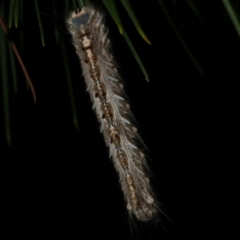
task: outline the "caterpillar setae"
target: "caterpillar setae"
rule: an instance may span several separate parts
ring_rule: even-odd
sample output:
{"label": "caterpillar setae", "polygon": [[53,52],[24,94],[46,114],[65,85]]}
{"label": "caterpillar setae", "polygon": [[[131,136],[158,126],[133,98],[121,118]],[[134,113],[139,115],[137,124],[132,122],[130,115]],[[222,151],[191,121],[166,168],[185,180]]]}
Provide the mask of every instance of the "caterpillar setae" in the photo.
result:
{"label": "caterpillar setae", "polygon": [[72,12],[67,20],[67,27],[72,36],[74,45],[82,67],[84,76],[91,99],[93,103],[93,108],[101,125],[101,132],[103,133],[106,144],[110,150],[110,156],[119,175],[121,187],[127,204],[127,208],[130,215],[134,214],[139,221],[149,221],[155,217],[158,209],[149,181],[146,169],[147,167],[144,153],[139,148],[139,137],[137,133],[137,129],[132,122],[130,108],[125,98],[125,95],[119,74],[111,52],[110,41],[108,37],[108,31],[104,23],[104,15],[93,6],[87,6],[79,10]]}

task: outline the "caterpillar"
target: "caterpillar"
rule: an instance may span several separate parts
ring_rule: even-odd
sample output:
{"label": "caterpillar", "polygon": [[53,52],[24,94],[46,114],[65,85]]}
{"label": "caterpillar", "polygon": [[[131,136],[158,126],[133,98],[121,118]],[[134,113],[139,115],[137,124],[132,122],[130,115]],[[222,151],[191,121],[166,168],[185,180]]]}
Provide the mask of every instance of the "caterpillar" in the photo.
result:
{"label": "caterpillar", "polygon": [[87,86],[87,90],[93,103],[93,108],[101,125],[100,130],[103,134],[106,144],[109,148],[110,156],[119,175],[121,186],[130,216],[134,215],[138,220],[146,222],[152,220],[156,215],[158,207],[152,191],[146,169],[147,169],[146,158],[139,145],[140,136],[138,136],[137,129],[133,123],[129,104],[128,104],[119,73],[115,61],[113,57],[107,28],[104,22],[104,14],[92,6],[87,6],[79,10],[72,12],[67,20],[67,27],[72,37],[76,52],[80,60],[84,76]]}

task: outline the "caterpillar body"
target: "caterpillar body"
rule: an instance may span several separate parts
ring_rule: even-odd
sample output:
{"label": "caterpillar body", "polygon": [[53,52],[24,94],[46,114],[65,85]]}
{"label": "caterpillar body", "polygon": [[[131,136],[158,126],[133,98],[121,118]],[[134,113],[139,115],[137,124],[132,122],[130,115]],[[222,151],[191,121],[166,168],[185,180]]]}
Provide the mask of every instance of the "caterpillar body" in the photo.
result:
{"label": "caterpillar body", "polygon": [[147,166],[144,153],[139,149],[137,129],[131,121],[131,114],[129,105],[126,101],[122,83],[111,51],[110,41],[108,37],[108,31],[104,23],[104,15],[98,10],[90,5],[77,11],[72,12],[67,20],[67,27],[72,36],[74,45],[82,67],[84,76],[91,99],[93,103],[93,108],[101,125],[101,132],[103,133],[106,144],[109,148],[110,156],[119,175],[121,187],[127,204],[127,208],[130,215],[134,214],[139,221],[148,221],[154,218],[157,212],[157,207],[146,171]]}

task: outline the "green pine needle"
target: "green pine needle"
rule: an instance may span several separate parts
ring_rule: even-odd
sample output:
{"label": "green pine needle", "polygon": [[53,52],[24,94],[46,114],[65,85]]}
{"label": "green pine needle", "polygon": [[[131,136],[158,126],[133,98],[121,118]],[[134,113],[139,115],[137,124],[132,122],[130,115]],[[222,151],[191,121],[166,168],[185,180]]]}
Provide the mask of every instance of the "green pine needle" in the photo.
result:
{"label": "green pine needle", "polygon": [[[57,22],[56,13],[54,10],[53,15],[54,15],[53,18],[54,34],[57,44],[59,44],[59,30]],[[52,5],[53,9],[56,9],[56,1],[54,0],[52,0]]]}
{"label": "green pine needle", "polygon": [[17,0],[15,5],[14,14],[14,22],[16,29],[18,27],[19,13],[19,0]]}
{"label": "green pine needle", "polygon": [[[12,0],[10,1],[9,10],[8,25],[9,28],[13,27],[12,26],[12,25],[14,14],[15,10],[14,12],[16,0]],[[3,3],[2,6],[4,5]]]}
{"label": "green pine needle", "polygon": [[140,58],[133,45],[130,39],[124,29],[123,30],[123,36],[129,47],[132,53],[140,68],[145,77],[146,81],[149,82],[149,80],[147,72]]}
{"label": "green pine needle", "polygon": [[128,0],[121,0],[122,3],[129,15],[132,21],[140,35],[148,44],[151,44],[150,40],[148,39],[146,35],[143,31],[136,16],[134,11],[133,10]]}
{"label": "green pine needle", "polygon": [[122,25],[118,12],[117,8],[114,1],[102,0],[103,3],[110,14],[114,20],[119,30],[120,34],[124,33],[123,32],[123,28]]}
{"label": "green pine needle", "polygon": [[64,44],[63,39],[61,36],[61,47],[63,59],[64,65],[66,76],[67,81],[68,89],[70,100],[71,106],[73,117],[73,122],[75,127],[78,132],[79,129],[79,124],[77,114],[74,98],[73,88],[70,73],[69,66],[67,60],[67,55],[65,47],[65,42]]}
{"label": "green pine needle", "polygon": [[7,45],[6,36],[2,28],[0,26],[0,43],[1,41],[0,48],[0,71],[2,82],[2,93],[3,103],[4,119],[5,135],[9,148],[11,145],[11,134],[10,121],[9,94],[9,88],[8,84],[9,84],[8,74],[7,59],[8,59],[7,54]]}
{"label": "green pine needle", "polygon": [[34,0],[36,12],[39,26],[41,38],[42,46],[45,46],[44,35],[42,23],[41,19],[40,14],[38,3],[38,1],[36,0]]}
{"label": "green pine needle", "polygon": [[237,14],[236,14],[232,5],[230,1],[228,0],[222,0],[224,6],[234,26],[236,31],[240,38],[240,23],[238,19]]}
{"label": "green pine needle", "polygon": [[176,28],[174,23],[169,14],[162,0],[158,0],[159,3],[168,21],[170,25],[174,31],[177,37],[187,53],[190,58],[198,70],[201,75],[203,76],[205,75],[201,67],[193,55],[185,42],[181,36],[179,32]]}
{"label": "green pine needle", "polygon": [[76,0],[72,0],[72,4],[74,9],[77,9],[77,5]]}
{"label": "green pine needle", "polygon": [[81,8],[85,5],[83,0],[76,0],[79,7]]}
{"label": "green pine needle", "polygon": [[17,73],[16,68],[15,59],[12,48],[11,48],[10,44],[8,44],[9,56],[10,57],[11,69],[13,84],[14,92],[17,93],[18,91],[17,77]]}
{"label": "green pine needle", "polygon": [[[146,70],[140,58],[131,41],[127,34],[122,25],[121,24],[121,28],[122,34],[130,49],[132,53],[140,68],[144,75],[146,80],[149,82],[148,75]],[[120,25],[118,25],[122,23],[120,22],[119,24],[120,19],[118,15],[116,15],[117,10],[111,10],[115,8],[115,6],[110,0],[110,2],[106,0],[102,0],[107,9],[109,13],[113,19],[115,23],[118,27],[118,29]]]}
{"label": "green pine needle", "polygon": [[197,17],[200,19],[201,19],[201,15],[199,11],[195,5],[192,0],[186,0],[189,6]]}

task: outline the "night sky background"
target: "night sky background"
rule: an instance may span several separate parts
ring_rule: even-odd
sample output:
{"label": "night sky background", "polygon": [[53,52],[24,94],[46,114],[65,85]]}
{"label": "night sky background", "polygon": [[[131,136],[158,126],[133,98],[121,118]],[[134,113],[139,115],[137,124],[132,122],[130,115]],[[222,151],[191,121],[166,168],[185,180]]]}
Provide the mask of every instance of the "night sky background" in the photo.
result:
{"label": "night sky background", "polygon": [[[18,47],[33,83],[37,94],[37,103],[33,103],[31,92],[26,87],[24,76],[17,61],[18,82],[19,88],[17,95],[10,89],[10,99],[12,146],[8,149],[4,135],[3,111],[1,103],[1,188],[4,223],[3,228],[4,239],[116,239],[212,239],[238,240],[240,236],[239,217],[239,176],[240,170],[239,139],[239,73],[240,39],[220,1],[194,1],[202,16],[201,20],[196,17],[185,1],[178,1],[175,5],[170,1],[163,1],[182,36],[203,69],[205,76],[201,75],[188,56],[170,26],[157,0],[143,1],[131,1],[142,27],[153,45],[149,45],[141,39],[121,4],[117,4],[123,24],[142,60],[148,72],[150,83],[146,82],[143,75],[123,38],[119,33],[110,16],[106,15],[106,21],[110,31],[114,54],[120,67],[120,72],[125,84],[125,89],[142,138],[148,148],[149,164],[152,171],[152,185],[170,220],[160,215],[163,223],[151,224],[143,224],[135,221],[135,226],[129,220],[117,174],[110,159],[89,97],[86,88],[79,63],[64,23],[67,12],[63,3],[59,1],[57,12],[52,6],[50,1],[38,1],[44,28],[46,46],[42,47],[37,19],[33,2],[24,5],[24,24],[17,29],[12,29],[9,34]],[[79,122],[79,132],[74,127],[61,50],[55,39],[52,16],[56,13],[59,24],[59,31],[64,39],[74,91],[74,96]],[[20,30],[24,37],[24,50],[20,46]]]}

